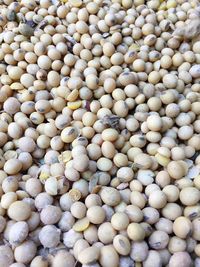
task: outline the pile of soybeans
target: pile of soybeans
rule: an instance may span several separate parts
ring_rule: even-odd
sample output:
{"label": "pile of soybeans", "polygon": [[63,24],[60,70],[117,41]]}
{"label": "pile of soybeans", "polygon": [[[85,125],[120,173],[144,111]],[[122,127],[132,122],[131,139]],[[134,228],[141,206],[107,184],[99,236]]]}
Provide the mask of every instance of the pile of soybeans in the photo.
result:
{"label": "pile of soybeans", "polygon": [[50,0],[0,0],[0,221],[0,267],[137,267],[200,267],[200,2],[196,0],[70,0],[66,1]]}

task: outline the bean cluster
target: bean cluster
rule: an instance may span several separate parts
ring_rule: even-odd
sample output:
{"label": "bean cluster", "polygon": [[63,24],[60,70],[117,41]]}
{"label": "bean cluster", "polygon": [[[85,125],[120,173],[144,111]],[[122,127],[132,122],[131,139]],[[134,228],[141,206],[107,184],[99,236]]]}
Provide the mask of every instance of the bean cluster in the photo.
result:
{"label": "bean cluster", "polygon": [[7,267],[160,267],[200,267],[200,46],[200,4],[198,0],[93,0],[53,0],[0,0],[0,207],[0,266]]}

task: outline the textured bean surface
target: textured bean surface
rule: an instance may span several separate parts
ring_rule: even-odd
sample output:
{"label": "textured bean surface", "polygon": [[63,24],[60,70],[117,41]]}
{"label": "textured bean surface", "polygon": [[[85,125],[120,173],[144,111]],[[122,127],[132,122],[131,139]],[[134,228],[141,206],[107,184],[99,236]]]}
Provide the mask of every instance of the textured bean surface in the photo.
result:
{"label": "textured bean surface", "polygon": [[0,266],[7,267],[107,267],[183,267],[200,266],[200,70],[200,4],[198,0],[93,0],[0,0],[0,234]]}

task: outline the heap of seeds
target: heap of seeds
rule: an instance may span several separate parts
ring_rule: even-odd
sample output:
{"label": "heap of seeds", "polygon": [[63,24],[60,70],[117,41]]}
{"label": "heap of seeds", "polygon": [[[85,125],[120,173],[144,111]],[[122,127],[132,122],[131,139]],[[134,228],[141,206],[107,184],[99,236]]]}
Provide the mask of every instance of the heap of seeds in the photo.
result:
{"label": "heap of seeds", "polygon": [[7,267],[148,267],[200,267],[200,2],[196,0],[93,0],[70,0],[61,2],[48,0],[0,0],[0,211],[0,266]]}

